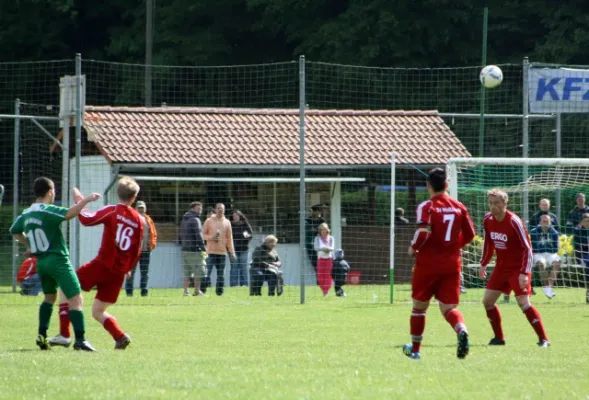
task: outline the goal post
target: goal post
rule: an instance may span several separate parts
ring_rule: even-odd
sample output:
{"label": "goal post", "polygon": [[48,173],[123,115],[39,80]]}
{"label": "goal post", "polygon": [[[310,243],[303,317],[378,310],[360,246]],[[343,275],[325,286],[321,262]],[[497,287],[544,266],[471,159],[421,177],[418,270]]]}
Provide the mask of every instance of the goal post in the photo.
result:
{"label": "goal post", "polygon": [[484,282],[478,278],[483,241],[483,232],[482,223],[484,215],[488,212],[487,192],[494,187],[505,191],[509,197],[508,208],[521,217],[529,231],[538,227],[537,217],[546,211],[540,211],[540,201],[544,199],[549,201],[549,212],[553,214],[559,239],[557,256],[560,260],[560,266],[551,260],[545,271],[541,266],[540,256],[534,259],[533,278],[533,285],[537,288],[553,287],[559,295],[553,301],[558,299],[573,302],[577,302],[585,299],[586,278],[587,272],[584,266],[584,260],[588,244],[586,235],[578,217],[572,219],[568,217],[569,212],[577,207],[576,198],[578,193],[589,193],[589,159],[571,158],[454,158],[449,160],[447,167],[450,194],[467,206],[474,221],[477,232],[476,239],[463,250],[463,270],[466,289],[474,289],[475,296],[481,296],[475,289],[484,287]]}

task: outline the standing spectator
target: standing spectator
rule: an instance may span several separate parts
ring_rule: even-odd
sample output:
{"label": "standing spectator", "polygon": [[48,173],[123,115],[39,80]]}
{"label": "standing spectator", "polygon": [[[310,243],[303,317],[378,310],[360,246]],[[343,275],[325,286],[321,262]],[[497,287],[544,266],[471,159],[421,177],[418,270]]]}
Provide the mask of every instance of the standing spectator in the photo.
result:
{"label": "standing spectator", "polygon": [[[146,212],[146,203],[143,201],[137,201],[136,205],[136,209],[142,222],[143,228],[142,249],[140,259],[138,264],[140,269],[141,278],[140,280],[141,296],[145,297],[149,294],[147,289],[150,258],[151,251],[156,247],[157,241],[157,231],[154,223],[150,216]],[[130,297],[133,295],[133,286],[136,267],[132,269],[130,277],[127,277],[125,284],[126,295]]]}
{"label": "standing spectator", "polygon": [[[533,264],[539,267],[543,284],[543,291],[550,300],[555,295],[553,291],[553,285],[556,280],[558,272],[560,269],[560,259],[558,255],[559,243],[559,238],[558,233],[551,225],[551,218],[547,213],[541,216],[539,225],[530,231],[533,254]],[[551,269],[550,278],[548,275],[547,268]]]}
{"label": "standing spectator", "polygon": [[190,205],[190,209],[184,214],[181,226],[181,240],[183,260],[184,276],[184,280],[183,284],[184,288],[183,296],[189,296],[190,277],[194,279],[194,296],[204,296],[204,293],[200,290],[201,282],[206,276],[206,263],[207,255],[204,241],[202,233],[203,228],[200,219],[202,208],[202,203],[194,201]]}
{"label": "standing spectator", "polygon": [[344,255],[344,250],[339,249],[334,252],[335,257],[333,264],[332,276],[334,283],[334,289],[337,297],[346,297],[346,294],[343,289],[343,285],[345,284],[348,272],[349,272],[350,268],[349,264],[343,259]]}
{"label": "standing spectator", "polygon": [[21,287],[21,295],[32,296],[37,296],[40,291],[42,290],[41,281],[36,271],[36,267],[37,261],[35,257],[29,257],[23,261],[21,265],[16,278]]}
{"label": "standing spectator", "polygon": [[[204,293],[206,293],[207,288],[211,287],[211,277],[213,266],[210,262],[208,255],[207,254],[206,263],[207,272],[205,278],[201,280],[200,286],[200,290]],[[206,216],[205,221],[210,218],[215,214],[215,209],[211,207],[209,207],[207,211],[207,215]],[[205,242],[205,249],[206,247],[206,240]]]}
{"label": "standing spectator", "polygon": [[282,278],[281,263],[280,259],[276,250],[278,240],[274,235],[269,235],[264,238],[263,243],[255,248],[252,257],[251,277],[250,296],[260,296],[264,280],[268,282],[268,296],[274,296],[276,291],[279,297],[282,293],[282,286],[281,282]]}
{"label": "standing spectator", "polygon": [[236,260],[233,244],[233,237],[231,223],[225,217],[225,208],[224,204],[218,203],[215,209],[215,214],[206,220],[203,229],[203,237],[206,241],[207,252],[210,264],[215,267],[217,272],[216,289],[216,294],[222,297],[224,290],[224,271],[227,251],[229,253],[232,260]]}
{"label": "standing spectator", "polygon": [[579,226],[575,228],[574,237],[573,241],[574,245],[575,256],[578,263],[582,265],[584,270],[584,274],[586,291],[586,303],[589,304],[589,214],[584,214]]}
{"label": "standing spectator", "polygon": [[230,287],[241,286],[248,286],[247,269],[248,257],[249,253],[248,251],[249,243],[252,239],[253,231],[245,215],[240,210],[235,210],[232,214],[231,226],[232,228],[236,260],[231,262],[230,279]]}
{"label": "standing spectator", "polygon": [[577,203],[576,207],[571,210],[567,218],[566,225],[567,233],[573,233],[575,228],[577,227],[583,218],[583,214],[589,213],[589,207],[585,203],[585,193],[578,193],[576,196],[576,203]]}
{"label": "standing spectator", "polygon": [[319,225],[327,221],[322,217],[321,212],[321,205],[312,205],[311,208],[311,216],[305,219],[305,236],[306,240],[305,243],[305,248],[314,270],[317,274],[317,253],[314,248],[314,243],[318,230],[317,230]]}
{"label": "standing spectator", "polygon": [[543,215],[548,215],[550,218],[551,228],[559,232],[560,232],[559,222],[557,216],[550,212],[551,203],[549,199],[544,198],[540,200],[539,205],[540,210],[533,215],[530,221],[529,226],[530,231],[539,226],[540,224],[540,220]]}
{"label": "standing spectator", "polygon": [[330,234],[329,226],[325,223],[321,223],[318,228],[319,233],[316,237],[314,243],[314,248],[317,253],[318,260],[317,263],[317,275],[318,283],[323,292],[324,296],[327,296],[332,284],[331,274],[333,266],[334,238]]}
{"label": "standing spectator", "polygon": [[396,208],[395,213],[395,226],[402,226],[409,225],[409,220],[404,217],[404,209],[402,208]]}

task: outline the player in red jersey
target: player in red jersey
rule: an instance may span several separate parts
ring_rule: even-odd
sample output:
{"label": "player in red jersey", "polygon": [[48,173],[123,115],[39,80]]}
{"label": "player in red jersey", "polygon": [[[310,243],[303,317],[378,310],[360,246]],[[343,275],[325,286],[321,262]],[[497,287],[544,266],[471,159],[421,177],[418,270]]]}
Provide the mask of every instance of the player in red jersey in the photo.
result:
{"label": "player in red jersey", "polygon": [[469,342],[467,329],[462,314],[457,308],[459,302],[461,267],[460,250],[474,238],[475,230],[467,209],[463,204],[447,195],[446,173],[443,169],[437,168],[430,171],[426,184],[431,199],[420,204],[417,209],[417,219],[418,227],[408,252],[416,257],[416,261],[412,281],[412,289],[413,307],[410,319],[410,332],[413,342],[402,347],[406,356],[415,359],[420,359],[420,347],[424,332],[426,311],[433,296],[438,300],[441,313],[455,331],[458,339],[457,357],[461,359],[466,357],[469,351]]}
{"label": "player in red jersey", "polygon": [[[96,286],[97,292],[92,307],[92,315],[111,335],[115,341],[115,349],[125,349],[131,342],[130,338],[119,326],[114,317],[107,313],[106,309],[117,301],[124,279],[137,264],[141,253],[141,242],[143,235],[143,228],[140,217],[132,206],[140,189],[138,184],[132,178],[124,177],[119,180],[117,190],[120,203],[116,205],[108,205],[95,212],[84,210],[79,215],[80,222],[86,226],[104,225],[101,247],[98,254],[93,260],[79,268],[76,272],[80,281],[81,288],[87,292]],[[59,345],[67,347],[71,342],[69,330],[69,320],[67,316],[67,303],[60,303],[60,335],[49,340],[50,346]],[[74,195],[74,199],[77,203],[82,197],[79,192]]]}
{"label": "player in red jersey", "polygon": [[512,212],[507,210],[508,196],[504,191],[494,189],[488,192],[488,197],[490,212],[484,218],[484,229],[485,233],[483,253],[481,261],[480,276],[482,280],[487,277],[486,268],[492,258],[494,251],[496,255],[496,265],[487,284],[483,301],[484,306],[495,336],[488,345],[505,345],[504,337],[501,324],[501,315],[496,303],[502,293],[509,294],[513,290],[518,304],[537,334],[539,339],[538,345],[542,347],[548,347],[550,343],[547,337],[540,314],[530,302],[532,265],[533,256],[530,240],[524,224],[520,218]]}

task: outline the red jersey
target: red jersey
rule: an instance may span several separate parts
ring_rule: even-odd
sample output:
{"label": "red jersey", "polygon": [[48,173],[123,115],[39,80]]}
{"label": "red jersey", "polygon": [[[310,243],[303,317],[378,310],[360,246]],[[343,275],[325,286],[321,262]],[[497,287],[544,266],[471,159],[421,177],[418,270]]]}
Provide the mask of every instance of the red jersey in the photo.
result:
{"label": "red jersey", "polygon": [[35,257],[29,257],[23,261],[18,272],[16,279],[19,284],[23,282],[23,281],[32,277],[36,274],[36,265],[37,261]]}
{"label": "red jersey", "polygon": [[460,202],[445,194],[433,196],[430,200],[422,202],[417,209],[417,220],[419,227],[412,241],[411,245],[417,253],[416,260],[418,265],[430,265],[435,269],[461,269],[460,257],[460,250],[474,238],[475,234],[474,225],[466,207]]}
{"label": "red jersey", "polygon": [[491,213],[486,214],[483,222],[485,234],[483,252],[482,258],[480,262],[481,266],[486,266],[491,261],[494,251],[496,251],[496,269],[505,272],[518,272],[522,274],[529,274],[532,270],[532,249],[526,228],[521,219],[511,211],[507,211],[504,219],[500,222],[495,219]]}
{"label": "red jersey", "polygon": [[85,209],[80,213],[78,218],[83,225],[88,226],[92,226],[103,224],[104,228],[101,246],[97,256],[94,260],[101,262],[104,266],[123,273],[129,272],[138,262],[141,252],[141,247],[143,235],[143,225],[139,215],[136,210],[131,207],[121,204],[116,205],[109,205],[101,208],[95,212],[90,212]]}

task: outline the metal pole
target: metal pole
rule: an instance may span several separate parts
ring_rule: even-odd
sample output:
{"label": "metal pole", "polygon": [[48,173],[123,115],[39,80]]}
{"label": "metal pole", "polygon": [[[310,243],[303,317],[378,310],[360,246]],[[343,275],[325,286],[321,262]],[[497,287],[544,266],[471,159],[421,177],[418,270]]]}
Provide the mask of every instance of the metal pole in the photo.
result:
{"label": "metal pole", "polygon": [[[522,149],[522,158],[529,158],[529,98],[528,87],[529,65],[529,61],[528,57],[524,57],[523,64],[523,106],[522,113],[524,117],[522,120],[523,144]],[[528,176],[528,165],[524,163],[523,170],[523,180],[524,184],[523,203],[523,214],[522,216],[526,224],[529,222],[529,199]]]}
{"label": "metal pole", "polygon": [[[76,138],[75,155],[76,159],[75,168],[75,181],[76,187],[80,188],[81,182],[81,149],[82,123],[82,84],[82,61],[81,54],[77,53],[75,58],[76,86],[75,120],[75,128]],[[75,217],[74,224],[74,258],[76,269],[80,264],[80,225],[79,220]]]}
{"label": "metal pole", "polygon": [[300,149],[299,174],[300,178],[299,185],[299,200],[300,204],[299,215],[299,230],[300,276],[300,303],[305,304],[305,280],[304,267],[306,258],[305,247],[305,229],[306,199],[305,176],[305,163],[304,159],[305,153],[305,108],[306,103],[305,88],[305,57],[300,55],[299,62],[299,143]]}
{"label": "metal pole", "polygon": [[394,278],[395,236],[395,208],[396,210],[395,198],[396,190],[395,192],[396,182],[396,168],[395,155],[393,152],[391,159],[391,190],[390,223],[390,304],[393,304],[394,294]]}
{"label": "metal pole", "polygon": [[[562,130],[561,123],[562,123],[561,118],[561,113],[557,113],[556,116],[556,157],[561,159],[562,155],[562,139],[561,134]],[[557,186],[555,196],[556,194],[556,211],[557,219],[560,225],[562,209],[561,196],[560,181]],[[557,174],[559,181],[561,176]],[[556,170],[559,170],[558,166]]]}
{"label": "metal pole", "polygon": [[178,226],[180,221],[179,222],[180,216],[179,217],[180,210],[179,189],[179,183],[180,182],[176,181],[175,186],[175,222],[176,226]]}
{"label": "metal pole", "polygon": [[277,236],[277,184],[275,181],[273,184],[273,234]]}
{"label": "metal pole", "polygon": [[[484,85],[481,85],[480,94],[480,110],[479,133],[479,152],[478,157],[483,157],[484,151],[484,144],[485,122],[484,118],[485,110],[485,97],[486,93]],[[488,21],[488,6],[485,4],[483,16],[482,49],[482,62],[481,62],[483,69],[486,65],[487,61],[487,43]]]}
{"label": "metal pole", "polygon": [[146,0],[146,22],[145,43],[146,43],[145,54],[145,106],[150,107],[152,104],[152,69],[153,47],[153,20],[154,0]]}
{"label": "metal pole", "polygon": [[[20,167],[19,163],[20,159],[20,120],[18,117],[20,114],[20,99],[16,98],[15,101],[15,108],[14,113],[17,117],[14,121],[14,132],[13,155],[13,221],[15,221],[19,213],[19,171]],[[16,278],[18,266],[17,262],[18,254],[18,243],[12,239],[12,289],[13,293],[16,293]]]}
{"label": "metal pole", "polygon": [[[64,117],[62,131],[63,131],[62,160],[62,169],[61,200],[62,207],[69,207],[70,170],[70,116],[69,114]],[[70,222],[62,224],[61,228],[63,236],[67,241],[70,224]],[[73,220],[71,224],[74,224]]]}

